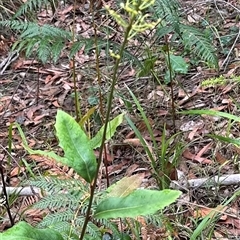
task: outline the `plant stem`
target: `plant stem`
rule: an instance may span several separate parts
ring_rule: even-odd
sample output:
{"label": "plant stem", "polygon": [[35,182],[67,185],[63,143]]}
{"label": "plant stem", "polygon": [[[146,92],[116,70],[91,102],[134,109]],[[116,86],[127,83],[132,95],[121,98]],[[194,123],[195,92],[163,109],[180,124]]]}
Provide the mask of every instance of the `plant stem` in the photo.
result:
{"label": "plant stem", "polygon": [[102,140],[100,150],[99,156],[96,173],[93,183],[91,184],[91,188],[89,202],[85,220],[82,229],[80,240],[84,240],[83,239],[87,226],[88,222],[90,218],[91,211],[94,195],[95,190],[97,182],[99,170],[102,162],[104,149],[108,122],[110,118],[111,109],[113,97],[114,92],[116,83],[117,83],[118,77],[118,70],[123,54],[123,53],[128,41],[128,37],[130,32],[132,28],[133,23],[136,17],[135,14],[130,20],[128,27],[126,29],[123,42],[119,53],[120,58],[116,58],[113,75],[111,87],[108,99],[107,107],[107,111],[105,121]]}
{"label": "plant stem", "polygon": [[170,82],[171,98],[171,103],[172,117],[174,133],[176,133],[176,122],[175,124],[176,118],[176,114],[174,98],[173,85],[173,84],[172,67],[170,55],[170,51],[169,42],[167,38],[167,34],[165,37],[165,41],[167,54],[167,59],[169,72]]}
{"label": "plant stem", "polygon": [[[76,73],[75,57],[76,56],[73,56],[72,61],[73,61],[73,65],[72,74],[74,86],[74,92],[75,108],[76,122],[79,122],[81,118],[80,108],[79,97],[77,91]],[[73,19],[73,26],[75,26],[76,10],[77,0],[74,0],[74,4]],[[75,38],[75,31],[73,27],[73,35],[72,42],[74,42]]]}

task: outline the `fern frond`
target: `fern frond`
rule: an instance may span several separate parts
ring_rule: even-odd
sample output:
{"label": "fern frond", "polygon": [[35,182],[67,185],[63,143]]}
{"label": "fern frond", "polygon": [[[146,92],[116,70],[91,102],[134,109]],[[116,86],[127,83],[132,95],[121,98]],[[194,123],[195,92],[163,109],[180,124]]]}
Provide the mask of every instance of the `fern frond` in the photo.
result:
{"label": "fern frond", "polygon": [[46,192],[53,195],[53,194],[57,194],[61,191],[68,191],[68,193],[77,192],[85,192],[85,193],[89,191],[89,184],[85,183],[82,182],[82,181],[74,179],[60,179],[56,177],[41,177],[41,176],[27,182],[31,185],[44,189]]}
{"label": "fern frond", "polygon": [[34,22],[27,22],[16,20],[3,20],[5,21],[0,21],[0,25],[3,26],[11,28],[13,30],[17,31],[21,31],[21,33],[20,37],[23,39],[36,37],[40,38],[45,38],[45,37],[54,39],[55,38],[60,38],[65,40],[69,40],[73,38],[71,32],[62,29],[57,27],[52,26],[48,24],[45,24],[41,26]]}
{"label": "fern frond", "polygon": [[50,214],[43,218],[43,219],[38,225],[38,227],[43,228],[43,227],[47,227],[55,225],[56,223],[63,222],[71,222],[74,216],[74,212],[69,209],[64,209],[66,210],[59,212],[61,211],[54,213]]}
{"label": "fern frond", "polygon": [[68,222],[59,222],[55,224],[51,227],[55,230],[60,233],[63,237],[63,239],[74,240],[79,239],[79,228],[77,231],[77,228],[71,226],[73,225]]}
{"label": "fern frond", "polygon": [[[90,235],[95,239],[99,239],[100,240],[101,238],[101,233],[99,229],[94,223],[90,222],[89,222],[87,226],[86,232]],[[77,217],[74,222],[76,226],[83,226],[84,220],[85,220],[84,218],[80,216],[81,217]]]}
{"label": "fern frond", "polygon": [[163,216],[162,216],[158,214],[152,214],[154,215],[149,215],[144,217],[144,218],[146,222],[146,224],[151,224],[156,227],[159,228],[163,227],[164,223],[164,219]]}
{"label": "fern frond", "polygon": [[46,63],[48,59],[53,59],[54,62],[56,62],[60,56],[61,52],[65,45],[65,42],[71,39],[72,37],[71,33],[62,29],[48,25],[39,26],[37,23],[29,23],[15,20],[13,21],[0,21],[0,25],[7,26],[16,31],[21,31],[20,40],[16,42],[13,46],[13,48],[18,50],[18,51],[22,50],[26,50],[26,56],[28,57],[33,53],[31,52],[35,50],[39,59],[44,63]]}
{"label": "fern frond", "polygon": [[179,15],[180,17],[179,9],[180,7],[178,1],[174,0],[158,0],[155,2],[154,9],[154,17],[161,20],[161,25],[164,26],[170,26],[174,28],[174,31],[178,33],[179,35],[180,31],[179,26],[180,20]]}
{"label": "fern frond", "polygon": [[198,29],[194,27],[181,24],[181,34],[183,43],[185,48],[189,49],[191,52],[209,64],[213,65],[216,68],[218,68],[218,62],[216,52],[212,43],[212,41],[205,36],[203,32]]}
{"label": "fern frond", "polygon": [[20,34],[21,38],[34,38],[32,37],[44,38],[46,37],[50,39],[58,38],[66,40],[70,40],[72,38],[71,33],[65,30],[63,30],[57,27],[52,26],[47,24],[40,26],[36,23],[31,23],[33,24],[28,24],[28,27]]}
{"label": "fern frond", "polygon": [[103,226],[107,229],[111,231],[109,232],[112,232],[112,234],[120,239],[121,239],[121,234],[119,232],[117,225],[113,222],[110,221],[106,219],[98,219],[97,221],[98,225]]}
{"label": "fern frond", "polygon": [[16,13],[13,17],[14,18],[16,18],[29,12],[33,12],[42,8],[43,5],[46,5],[51,4],[52,0],[29,0],[25,2],[20,6],[20,7]]}
{"label": "fern frond", "polygon": [[4,27],[8,27],[12,29],[12,30],[19,31],[23,31],[27,29],[29,27],[31,28],[35,26],[36,24],[37,23],[27,22],[16,20],[2,20],[4,21],[0,21],[0,25]]}
{"label": "fern frond", "polygon": [[[38,226],[40,228],[48,227],[50,226],[54,229],[63,234],[64,232],[67,236],[69,232],[71,232],[77,235],[80,235],[85,218],[82,216],[78,216],[76,219],[75,212],[68,209],[67,209],[63,211],[59,211],[55,213],[47,215]],[[101,233],[99,229],[96,225],[89,221],[86,231],[93,239],[101,239]],[[74,224],[74,227],[72,227],[72,224]]]}
{"label": "fern frond", "polygon": [[73,210],[77,208],[80,203],[81,197],[82,197],[80,193],[78,197],[77,197],[70,194],[66,194],[62,193],[63,194],[50,195],[45,197],[33,205],[36,208],[44,209],[48,208],[53,209],[59,208],[64,208],[73,209]]}

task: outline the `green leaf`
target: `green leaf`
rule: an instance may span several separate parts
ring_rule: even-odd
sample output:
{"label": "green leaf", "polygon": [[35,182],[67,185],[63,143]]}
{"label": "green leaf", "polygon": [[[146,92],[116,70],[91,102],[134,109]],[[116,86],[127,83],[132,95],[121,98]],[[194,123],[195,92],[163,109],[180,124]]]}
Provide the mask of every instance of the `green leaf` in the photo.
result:
{"label": "green leaf", "polygon": [[188,65],[185,61],[181,56],[176,56],[172,54],[170,54],[171,67],[174,72],[179,73],[186,74],[188,71]]}
{"label": "green leaf", "polygon": [[[172,54],[170,54],[170,60],[171,68],[172,78],[174,78],[176,74],[177,73],[186,74],[188,71],[188,65],[185,61],[181,56],[176,56]],[[170,70],[166,71],[164,78],[165,83],[169,83],[171,81],[170,76]]]}
{"label": "green leaf", "polygon": [[95,175],[97,167],[97,162],[92,148],[90,144],[90,140],[88,138],[85,133],[78,124],[71,116],[64,112],[58,109],[55,126],[56,130],[56,134],[59,140],[59,146],[63,149],[65,154],[64,157],[65,157],[63,161],[60,161],[64,164],[66,164],[71,167],[82,177],[88,182],[90,183],[93,179]]}
{"label": "green leaf", "polygon": [[136,174],[129,177],[125,177],[120,180],[116,183],[110,186],[107,190],[107,192],[109,192],[108,196],[111,197],[124,197],[128,195],[135,190],[140,186],[143,179],[144,175],[140,174]]}
{"label": "green leaf", "polygon": [[138,72],[138,77],[150,76],[148,75],[150,75],[152,70],[154,69],[155,63],[157,59],[157,57],[151,57],[147,58],[144,62],[142,67],[141,68],[141,69],[139,73]]}
{"label": "green leaf", "polygon": [[199,115],[205,114],[206,115],[211,115],[215,116],[224,117],[228,119],[233,120],[239,122],[240,122],[240,117],[236,116],[235,115],[224,112],[217,111],[213,110],[191,110],[187,111],[183,111],[178,113],[184,114]]}
{"label": "green leaf", "polygon": [[37,229],[33,227],[27,223],[22,221],[15,225],[13,227],[2,233],[0,233],[0,239],[3,240],[41,240],[45,239],[58,240],[63,240],[63,239],[60,233],[57,232],[52,229]]}
{"label": "green leaf", "polygon": [[104,200],[97,206],[95,214],[95,218],[102,218],[106,219],[111,218],[117,218],[136,217],[136,216],[153,214],[157,211],[164,208],[172,203],[180,196],[181,192],[176,190],[170,190],[168,189],[160,191],[153,190],[139,189],[124,197],[116,198],[118,197],[111,197]]}
{"label": "green leaf", "polygon": [[240,139],[234,139],[227,137],[225,137],[217,135],[213,135],[209,134],[211,135],[207,135],[213,138],[218,139],[220,141],[225,142],[236,145],[236,146],[240,146]]}
{"label": "green leaf", "polygon": [[[109,122],[107,127],[106,140],[112,139],[111,138],[114,134],[116,132],[116,128],[123,122],[124,113],[122,113]],[[93,150],[94,149],[100,147],[103,135],[104,126],[103,126],[94,137],[90,140],[90,144]]]}

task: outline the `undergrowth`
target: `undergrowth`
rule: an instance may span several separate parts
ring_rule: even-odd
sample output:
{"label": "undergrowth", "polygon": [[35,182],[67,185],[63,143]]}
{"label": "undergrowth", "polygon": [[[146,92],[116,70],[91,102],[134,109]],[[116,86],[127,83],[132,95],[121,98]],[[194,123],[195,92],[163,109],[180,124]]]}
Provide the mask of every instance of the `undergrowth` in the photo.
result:
{"label": "undergrowth", "polygon": [[[71,29],[63,29],[47,24],[39,25],[34,18],[34,12],[38,13],[42,8],[50,9],[54,15],[57,11],[60,3],[54,0],[30,0],[20,6],[19,10],[9,19],[0,21],[0,25],[11,29],[18,34],[18,39],[11,48],[15,51],[24,52],[27,58],[37,57],[43,64],[48,62],[57,63],[63,51],[67,51],[69,60],[73,62],[72,68],[75,96],[75,119],[60,111],[58,112],[55,126],[60,147],[64,150],[64,157],[57,155],[53,152],[48,152],[30,149],[19,127],[20,134],[23,140],[25,149],[31,154],[38,154],[55,159],[63,164],[72,168],[79,174],[79,179],[60,179],[56,177],[38,177],[29,181],[30,185],[37,186],[45,191],[44,196],[34,207],[49,210],[49,214],[38,224],[38,228],[52,228],[65,239],[104,239],[128,239],[134,237],[141,240],[141,223],[136,217],[140,215],[144,215],[144,223],[149,221],[156,226],[164,225],[162,209],[177,199],[181,192],[168,189],[171,179],[171,174],[176,168],[185,146],[180,140],[181,134],[175,130],[176,113],[173,90],[173,83],[177,74],[184,74],[188,72],[189,63],[186,63],[185,56],[200,60],[206,65],[218,69],[218,62],[215,48],[209,35],[200,29],[186,24],[186,17],[181,11],[181,7],[176,0],[158,0],[154,1],[140,0],[127,0],[125,4],[120,4],[111,9],[107,6],[101,10],[106,17],[116,21],[121,32],[122,42],[118,42],[109,37],[115,34],[115,30],[109,26],[99,26],[89,38],[84,37]],[[152,149],[126,113],[113,118],[111,113],[116,85],[123,68],[129,65],[136,67],[138,78],[151,75],[155,78],[164,71],[164,76],[159,80],[166,84],[170,84],[171,96],[172,119],[174,123],[174,133],[168,139],[164,125],[160,148],[156,142],[151,125],[138,100],[130,88],[128,91],[146,126],[153,143]],[[108,186],[106,190],[97,191],[97,184],[99,171],[106,148],[105,142],[111,139],[117,128],[123,122],[123,115],[139,139],[150,162],[152,173],[156,180],[160,191],[140,189],[140,183],[134,178],[121,179],[116,185]],[[95,108],[82,117],[76,87],[75,56],[83,46],[85,55],[93,51],[96,55],[96,76],[98,83],[100,104],[100,116],[102,123],[102,127],[93,138],[88,135],[85,130],[84,125],[93,115]],[[102,81],[99,60],[99,54],[103,50],[107,56],[112,59],[111,66],[107,66],[111,73],[109,81],[110,88],[105,103],[101,96]],[[134,39],[142,43],[136,49],[130,44]],[[95,159],[94,152],[95,148],[99,148],[99,159]],[[97,16],[98,10],[91,8],[90,15]],[[158,61],[165,66],[159,70]],[[209,219],[200,226],[206,227]],[[141,209],[133,204],[142,204]],[[199,232],[193,231],[194,236],[198,236]],[[144,206],[147,200],[150,206]],[[55,239],[62,239],[57,234]],[[94,19],[92,25],[96,28]],[[133,183],[134,187],[127,188]],[[47,234],[54,235],[54,231]],[[140,175],[135,178],[142,179]],[[134,207],[139,208],[134,212]],[[92,7],[95,1],[91,1]],[[173,195],[166,197],[168,193]],[[34,233],[37,229],[31,229]],[[24,16],[28,21],[23,20]]]}

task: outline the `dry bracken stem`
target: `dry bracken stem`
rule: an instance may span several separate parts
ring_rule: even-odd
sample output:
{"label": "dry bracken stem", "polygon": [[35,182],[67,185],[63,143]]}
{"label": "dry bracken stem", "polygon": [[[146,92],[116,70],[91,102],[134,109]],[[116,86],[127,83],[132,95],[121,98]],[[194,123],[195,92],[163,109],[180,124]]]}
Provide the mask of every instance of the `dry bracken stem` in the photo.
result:
{"label": "dry bracken stem", "polygon": [[[77,90],[76,75],[75,57],[74,55],[72,59],[73,65],[72,74],[74,86],[74,94],[75,106],[75,110],[76,120],[78,123],[81,117],[80,114],[79,106],[79,102]],[[74,43],[75,39],[75,28],[74,30],[75,23],[76,7],[77,3],[75,2],[78,0],[74,0],[74,4],[73,19],[73,30],[72,28],[73,34],[73,38],[72,40]]]}
{"label": "dry bracken stem", "polygon": [[176,115],[175,106],[174,97],[173,86],[172,69],[170,54],[169,42],[167,38],[167,36],[165,36],[165,42],[167,50],[167,55],[168,61],[167,59],[168,64],[169,74],[170,82],[171,98],[171,103],[172,117],[174,133],[176,133],[176,123],[175,125]]}
{"label": "dry bracken stem", "polygon": [[[104,123],[104,115],[103,102],[103,98],[101,90],[102,83],[101,78],[101,74],[99,65],[99,58],[98,43],[97,32],[97,28],[94,19],[94,12],[92,4],[91,5],[90,10],[92,15],[92,19],[94,32],[95,52],[96,62],[96,68],[97,78],[99,90],[99,105],[100,115],[102,123]],[[107,165],[104,160],[104,164],[106,173],[107,187],[110,185],[108,172]],[[106,146],[104,144],[104,155],[105,153],[104,159],[108,159],[107,158]]]}

